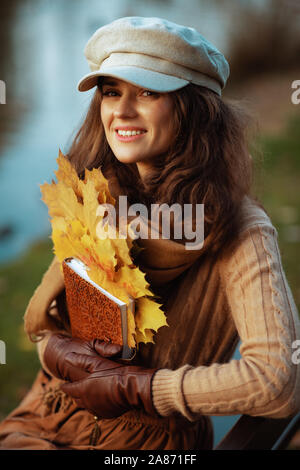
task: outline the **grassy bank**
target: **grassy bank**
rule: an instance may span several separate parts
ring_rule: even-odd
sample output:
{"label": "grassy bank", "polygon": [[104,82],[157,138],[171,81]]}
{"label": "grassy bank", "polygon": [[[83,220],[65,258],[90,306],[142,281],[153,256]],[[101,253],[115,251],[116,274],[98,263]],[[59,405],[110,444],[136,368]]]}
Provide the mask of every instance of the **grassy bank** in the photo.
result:
{"label": "grassy bank", "polygon": [[261,147],[264,159],[262,169],[257,179],[258,190],[257,191],[262,201],[270,216],[272,221],[278,232],[279,242],[279,246],[286,275],[294,296],[297,307],[300,311],[300,289],[299,285],[300,271],[300,196],[299,185],[300,163],[300,139],[299,135],[300,121],[300,114],[295,116],[289,121],[284,133],[276,137],[263,137],[261,140]]}
{"label": "grassy bank", "polygon": [[0,339],[6,343],[6,365],[0,365],[0,420],[17,405],[26,393],[35,376],[39,366],[35,345],[28,340],[23,327],[23,316],[28,302],[53,256],[51,250],[52,242],[46,240],[34,244],[24,255],[14,262],[0,266]]}
{"label": "grassy bank", "polygon": [[[18,260],[8,264],[0,266],[0,293],[1,303],[0,326],[0,337],[6,344],[6,365],[0,365],[0,419],[7,415],[19,402],[29,388],[39,367],[35,346],[26,337],[23,330],[23,316],[29,300],[52,258],[51,241],[47,240],[35,244]],[[300,202],[299,181],[300,157],[300,141],[298,135],[298,130],[300,126],[300,118],[294,118],[287,128],[285,133],[277,137],[262,138],[261,145],[264,161],[257,180],[257,191],[279,233],[279,242],[284,268],[298,308],[300,307],[300,289],[298,283],[300,272],[299,254],[300,250],[300,221],[299,214]]]}

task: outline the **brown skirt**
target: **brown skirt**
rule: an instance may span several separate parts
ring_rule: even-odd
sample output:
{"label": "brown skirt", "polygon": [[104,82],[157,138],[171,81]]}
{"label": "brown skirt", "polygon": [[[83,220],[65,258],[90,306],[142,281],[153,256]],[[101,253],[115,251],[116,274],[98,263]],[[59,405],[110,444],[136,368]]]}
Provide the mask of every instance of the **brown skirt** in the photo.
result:
{"label": "brown skirt", "polygon": [[161,418],[153,418],[139,411],[129,411],[117,418],[111,419],[99,419],[96,423],[93,416],[88,412],[78,407],[72,399],[59,390],[60,381],[40,370],[32,387],[19,406],[0,423],[0,449],[57,450],[73,449],[80,450],[88,449],[105,450],[191,450],[212,449],[213,433],[210,419],[203,416],[199,421],[191,423],[183,417]]}

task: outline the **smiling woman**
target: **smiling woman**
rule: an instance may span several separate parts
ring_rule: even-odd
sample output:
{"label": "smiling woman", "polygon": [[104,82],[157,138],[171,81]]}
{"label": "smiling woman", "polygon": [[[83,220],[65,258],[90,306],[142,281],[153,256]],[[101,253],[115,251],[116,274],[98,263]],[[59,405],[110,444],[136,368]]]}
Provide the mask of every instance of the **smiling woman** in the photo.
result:
{"label": "smiling woman", "polygon": [[170,144],[174,137],[174,123],[172,117],[174,113],[174,105],[169,93],[158,93],[135,86],[122,80],[105,78],[100,81],[100,88],[102,96],[101,105],[101,117],[107,141],[111,149],[118,161],[125,164],[136,163],[141,178],[145,174],[154,158],[164,154],[168,151]]}
{"label": "smiling woman", "polygon": [[[277,238],[277,231],[263,207],[252,193],[252,163],[246,137],[248,120],[242,109],[222,99],[222,92],[229,75],[229,66],[224,56],[196,30],[158,18],[129,17],[120,19],[97,30],[88,42],[85,51],[91,70],[78,84],[78,90],[83,91],[96,87],[87,115],[68,152],[68,158],[81,179],[86,169],[100,168],[108,183],[110,192],[117,202],[126,195],[129,204],[142,203],[149,209],[153,204],[204,205],[204,244],[196,250],[186,250],[185,237],[153,238],[140,239],[131,259],[144,272],[153,292],[161,300],[168,324],[158,329],[153,343],[139,343],[134,360],[125,363],[120,360],[120,347],[103,341],[84,341],[71,337],[67,312],[62,301],[65,290],[58,259],[54,259],[29,303],[25,317],[25,328],[29,336],[37,335],[41,369],[25,400],[0,425],[0,447],[7,449],[84,449],[199,450],[212,448],[213,436],[210,416],[242,414],[280,418],[296,414],[300,407],[300,368],[293,362],[292,347],[300,337],[299,316],[282,265]],[[238,361],[231,359],[239,339],[241,357]],[[190,228],[195,222],[191,211]]]}

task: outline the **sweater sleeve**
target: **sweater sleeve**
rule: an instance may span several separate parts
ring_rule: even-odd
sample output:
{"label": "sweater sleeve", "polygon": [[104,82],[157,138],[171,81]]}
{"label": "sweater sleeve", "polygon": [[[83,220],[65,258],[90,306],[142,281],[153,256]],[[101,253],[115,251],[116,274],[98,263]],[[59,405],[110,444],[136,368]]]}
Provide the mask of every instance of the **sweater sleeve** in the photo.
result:
{"label": "sweater sleeve", "polygon": [[161,369],[155,374],[152,387],[154,404],[157,410],[163,417],[179,412],[192,421],[198,419],[200,415],[222,415],[245,414],[256,416],[266,416],[274,418],[282,418],[298,412],[300,407],[300,368],[297,364],[295,349],[300,338],[299,315],[283,269],[277,239],[277,230],[271,225],[256,225],[246,230],[241,236],[240,241],[232,254],[220,263],[220,276],[227,296],[228,302],[241,342],[241,359],[222,364],[215,363],[209,366],[193,367],[187,364],[176,370]]}

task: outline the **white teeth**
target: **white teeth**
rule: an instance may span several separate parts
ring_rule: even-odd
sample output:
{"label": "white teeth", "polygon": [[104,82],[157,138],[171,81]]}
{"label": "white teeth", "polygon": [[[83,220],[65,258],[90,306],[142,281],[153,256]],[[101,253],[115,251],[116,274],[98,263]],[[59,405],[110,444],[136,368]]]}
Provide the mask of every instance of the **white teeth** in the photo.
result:
{"label": "white teeth", "polygon": [[131,131],[127,130],[129,131],[121,130],[117,130],[118,135],[125,136],[133,136],[138,135],[144,133],[144,131],[136,130]]}

